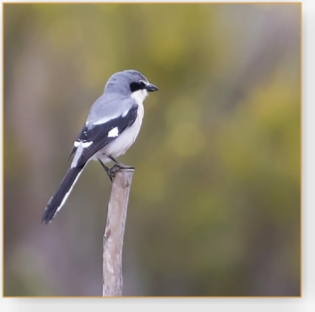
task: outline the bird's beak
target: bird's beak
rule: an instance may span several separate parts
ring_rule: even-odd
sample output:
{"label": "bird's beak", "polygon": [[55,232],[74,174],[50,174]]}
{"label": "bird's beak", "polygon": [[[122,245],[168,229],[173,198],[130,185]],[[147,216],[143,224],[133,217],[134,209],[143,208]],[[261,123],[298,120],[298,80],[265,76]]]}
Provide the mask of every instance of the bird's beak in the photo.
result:
{"label": "bird's beak", "polygon": [[146,89],[148,92],[152,92],[160,90],[158,88],[158,87],[153,84],[150,83],[146,85]]}

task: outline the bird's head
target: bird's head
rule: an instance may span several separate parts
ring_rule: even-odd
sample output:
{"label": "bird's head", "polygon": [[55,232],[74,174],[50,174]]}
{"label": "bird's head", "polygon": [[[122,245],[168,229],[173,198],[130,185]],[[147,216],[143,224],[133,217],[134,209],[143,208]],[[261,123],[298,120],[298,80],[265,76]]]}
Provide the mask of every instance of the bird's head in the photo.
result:
{"label": "bird's head", "polygon": [[129,95],[137,99],[141,99],[143,100],[146,96],[148,92],[153,92],[158,90],[157,86],[151,84],[145,76],[139,72],[135,70],[126,70],[124,71],[118,72],[112,75],[109,79],[105,86],[104,92],[120,92],[125,95]]}

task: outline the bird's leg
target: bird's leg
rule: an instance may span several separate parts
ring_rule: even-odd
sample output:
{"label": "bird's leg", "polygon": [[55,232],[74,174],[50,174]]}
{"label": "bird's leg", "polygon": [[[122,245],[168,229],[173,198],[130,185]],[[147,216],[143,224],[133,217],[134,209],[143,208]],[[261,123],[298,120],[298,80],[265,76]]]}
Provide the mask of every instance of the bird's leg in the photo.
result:
{"label": "bird's leg", "polygon": [[112,156],[108,156],[115,164],[113,167],[109,168],[99,159],[98,158],[99,163],[100,163],[107,174],[111,181],[112,182],[114,177],[115,177],[117,171],[121,169],[134,169],[134,167],[128,166],[123,164],[119,162],[114,158]]}
{"label": "bird's leg", "polygon": [[108,156],[107,157],[111,159],[115,164],[111,169],[112,169],[116,166],[120,168],[118,169],[134,169],[134,167],[125,165],[116,160],[115,158],[110,155]]}
{"label": "bird's leg", "polygon": [[112,182],[114,176],[115,176],[114,172],[111,171],[112,167],[111,169],[106,166],[100,159],[98,159],[99,163],[100,163],[107,174],[111,181]]}

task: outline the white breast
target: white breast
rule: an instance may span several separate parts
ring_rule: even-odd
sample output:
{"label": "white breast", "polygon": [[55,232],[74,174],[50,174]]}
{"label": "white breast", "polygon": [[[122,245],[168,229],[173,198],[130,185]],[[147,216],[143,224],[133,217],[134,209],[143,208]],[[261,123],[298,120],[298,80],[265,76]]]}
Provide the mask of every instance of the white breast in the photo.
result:
{"label": "white breast", "polygon": [[147,90],[143,89],[144,90],[138,90],[132,93],[131,96],[136,102],[139,105],[143,105],[143,101],[144,101],[148,94]]}

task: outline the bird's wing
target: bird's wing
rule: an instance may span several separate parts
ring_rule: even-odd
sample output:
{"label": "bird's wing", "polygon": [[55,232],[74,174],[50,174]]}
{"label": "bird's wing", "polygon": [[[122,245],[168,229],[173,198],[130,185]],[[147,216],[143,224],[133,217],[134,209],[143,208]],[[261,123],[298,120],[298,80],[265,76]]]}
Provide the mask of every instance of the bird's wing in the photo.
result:
{"label": "bird's wing", "polygon": [[[114,118],[109,109],[106,114],[99,114],[98,120],[94,117],[93,119],[89,118],[93,107],[92,107],[86,124],[82,129],[78,137],[74,143],[74,146],[69,157],[75,153],[74,159],[77,167],[83,164],[97,152],[109,143],[119,137],[122,132],[133,124],[137,116],[138,105],[132,99],[128,99],[120,108],[119,115],[117,112]],[[103,106],[102,111],[106,113],[106,108]],[[91,120],[95,121],[92,124]],[[78,149],[79,145],[81,149]]]}

